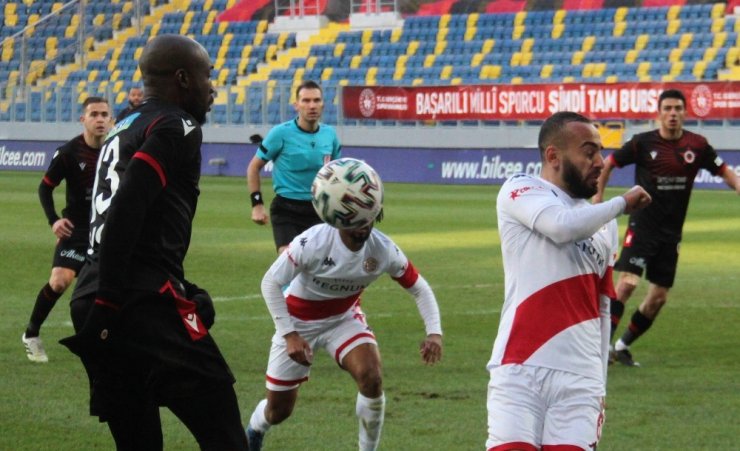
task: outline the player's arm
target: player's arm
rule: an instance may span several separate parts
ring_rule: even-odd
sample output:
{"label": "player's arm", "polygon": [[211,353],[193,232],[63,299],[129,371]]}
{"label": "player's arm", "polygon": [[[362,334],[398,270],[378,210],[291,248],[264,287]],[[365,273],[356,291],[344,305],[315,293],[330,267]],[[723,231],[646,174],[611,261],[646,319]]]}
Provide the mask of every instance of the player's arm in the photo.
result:
{"label": "player's arm", "polygon": [[247,184],[252,207],[251,214],[252,221],[258,224],[263,225],[268,223],[269,217],[266,213],[263,196],[261,192],[261,181],[260,172],[267,162],[258,156],[254,156],[250,162],[247,169]]}
{"label": "player's arm", "polygon": [[420,345],[420,353],[423,360],[426,364],[433,364],[439,361],[442,356],[442,334],[441,321],[439,309],[434,293],[427,281],[421,276],[410,261],[408,261],[402,276],[393,278],[410,294],[414,297],[419,312],[425,325],[426,336]]}
{"label": "player's arm", "polygon": [[274,323],[277,334],[286,340],[286,350],[290,358],[300,364],[308,366],[312,363],[313,355],[310,345],[300,335],[296,330],[289,312],[282,288],[294,278],[298,271],[297,263],[291,257],[290,253],[286,251],[280,255],[263,277],[261,285],[262,294]]}
{"label": "player's arm", "polygon": [[58,215],[56,211],[53,195],[54,190],[66,176],[66,169],[65,154],[58,148],[38,188],[38,192],[40,203],[55,236],[60,239],[65,239],[70,237],[74,228],[74,224],[67,218],[63,218]]}
{"label": "player's arm", "polygon": [[615,164],[612,156],[611,155],[604,160],[604,167],[598,179],[597,186],[597,192],[592,199],[593,203],[599,203],[603,202],[604,192],[610,178],[612,171],[615,166]]}
{"label": "player's arm", "polygon": [[737,194],[740,195],[740,181],[734,171],[727,166],[726,165],[724,171],[722,171],[721,176],[724,181],[730,188],[734,189]]}

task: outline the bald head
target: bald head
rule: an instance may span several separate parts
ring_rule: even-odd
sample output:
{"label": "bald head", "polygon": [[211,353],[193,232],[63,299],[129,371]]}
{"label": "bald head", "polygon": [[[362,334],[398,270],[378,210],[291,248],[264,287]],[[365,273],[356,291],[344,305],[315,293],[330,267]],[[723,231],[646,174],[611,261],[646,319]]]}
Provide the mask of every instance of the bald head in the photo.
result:
{"label": "bald head", "polygon": [[189,113],[201,123],[205,123],[205,116],[213,100],[214,91],[210,79],[210,72],[212,67],[208,53],[202,45],[190,38],[180,35],[167,34],[158,36],[149,41],[144,48],[139,62],[139,66],[144,84],[147,98],[156,98],[176,104]]}

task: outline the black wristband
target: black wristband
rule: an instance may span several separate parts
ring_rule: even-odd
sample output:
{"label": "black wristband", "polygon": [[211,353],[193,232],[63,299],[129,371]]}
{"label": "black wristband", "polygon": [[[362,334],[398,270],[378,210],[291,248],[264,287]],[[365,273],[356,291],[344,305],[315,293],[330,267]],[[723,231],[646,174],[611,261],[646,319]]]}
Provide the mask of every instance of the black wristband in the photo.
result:
{"label": "black wristband", "polygon": [[258,205],[262,205],[264,203],[262,194],[260,191],[256,191],[251,193],[250,196],[252,207],[254,207]]}

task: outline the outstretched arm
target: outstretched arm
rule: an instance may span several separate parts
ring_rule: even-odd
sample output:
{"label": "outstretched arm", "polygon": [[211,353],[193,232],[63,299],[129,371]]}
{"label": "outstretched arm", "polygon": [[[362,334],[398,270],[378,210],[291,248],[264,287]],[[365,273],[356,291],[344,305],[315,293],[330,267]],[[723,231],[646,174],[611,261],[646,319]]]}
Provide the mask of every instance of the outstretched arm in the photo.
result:
{"label": "outstretched arm", "polygon": [[721,175],[726,184],[731,188],[735,190],[738,195],[740,195],[740,181],[734,171],[728,167],[725,167],[725,169]]}

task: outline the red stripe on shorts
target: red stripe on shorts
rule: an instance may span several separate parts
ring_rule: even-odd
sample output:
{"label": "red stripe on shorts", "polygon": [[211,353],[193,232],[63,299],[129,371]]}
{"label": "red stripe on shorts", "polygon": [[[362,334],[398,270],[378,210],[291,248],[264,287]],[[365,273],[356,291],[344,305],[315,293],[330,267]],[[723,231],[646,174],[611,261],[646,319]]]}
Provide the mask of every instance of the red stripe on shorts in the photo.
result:
{"label": "red stripe on shorts", "polygon": [[307,321],[312,320],[318,320],[341,314],[353,307],[360,297],[361,292],[344,298],[316,301],[307,300],[291,295],[287,296],[286,300],[289,313],[293,316],[301,320]]}
{"label": "red stripe on shorts", "polygon": [[367,332],[361,333],[356,335],[352,337],[340,346],[338,348],[335,354],[335,359],[341,366],[341,362],[339,361],[339,357],[344,349],[345,349],[351,344],[361,338],[365,338],[369,337],[375,340],[375,336],[372,333]]}

